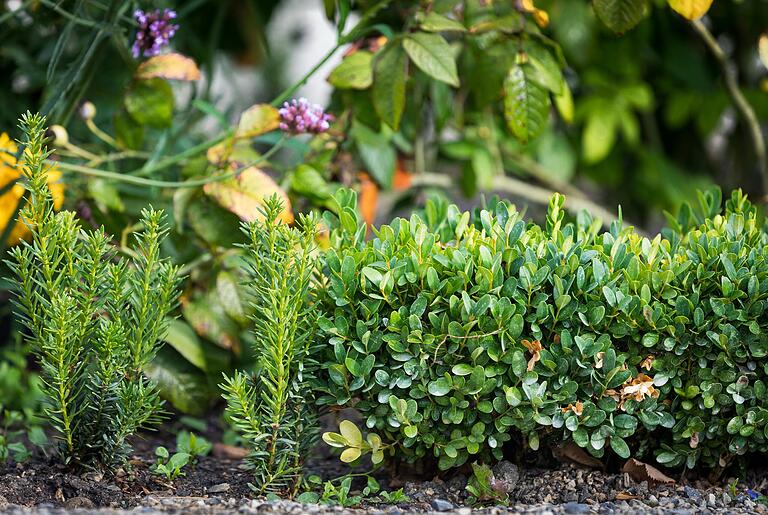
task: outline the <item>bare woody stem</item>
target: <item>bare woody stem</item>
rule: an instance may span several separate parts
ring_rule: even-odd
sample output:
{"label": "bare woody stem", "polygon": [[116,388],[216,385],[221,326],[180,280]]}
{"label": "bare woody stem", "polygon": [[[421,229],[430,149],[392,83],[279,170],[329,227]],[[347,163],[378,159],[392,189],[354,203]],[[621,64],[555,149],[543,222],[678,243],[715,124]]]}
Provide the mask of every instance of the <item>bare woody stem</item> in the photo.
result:
{"label": "bare woody stem", "polygon": [[754,110],[745,97],[739,87],[737,69],[734,63],[729,60],[725,52],[705,24],[700,19],[691,21],[691,24],[721,66],[726,87],[737,109],[748,127],[756,156],[757,164],[761,179],[764,198],[768,197],[768,161],[766,153],[766,147],[759,122]]}

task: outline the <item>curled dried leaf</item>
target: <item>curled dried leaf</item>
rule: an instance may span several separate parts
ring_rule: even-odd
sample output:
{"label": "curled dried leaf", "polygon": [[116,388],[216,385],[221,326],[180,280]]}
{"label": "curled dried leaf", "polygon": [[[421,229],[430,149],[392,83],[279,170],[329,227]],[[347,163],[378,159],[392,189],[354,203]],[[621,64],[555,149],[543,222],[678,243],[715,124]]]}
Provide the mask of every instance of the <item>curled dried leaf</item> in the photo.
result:
{"label": "curled dried leaf", "polygon": [[567,413],[571,411],[578,416],[581,416],[583,412],[583,405],[581,401],[577,401],[575,404],[571,403],[567,407],[561,408],[562,413]]}
{"label": "curled dried leaf", "polygon": [[540,354],[543,349],[543,346],[539,340],[532,340],[522,339],[521,343],[532,355],[528,362],[527,369],[528,371],[532,371],[535,365],[540,359]]}
{"label": "curled dried leaf", "polygon": [[622,472],[626,473],[634,480],[638,482],[647,481],[652,484],[674,484],[675,480],[662,473],[659,469],[633,458],[630,458],[625,464],[622,469]]}
{"label": "curled dried leaf", "polygon": [[656,357],[652,355],[648,355],[640,364],[640,368],[643,368],[649,371],[651,370],[653,363]]}

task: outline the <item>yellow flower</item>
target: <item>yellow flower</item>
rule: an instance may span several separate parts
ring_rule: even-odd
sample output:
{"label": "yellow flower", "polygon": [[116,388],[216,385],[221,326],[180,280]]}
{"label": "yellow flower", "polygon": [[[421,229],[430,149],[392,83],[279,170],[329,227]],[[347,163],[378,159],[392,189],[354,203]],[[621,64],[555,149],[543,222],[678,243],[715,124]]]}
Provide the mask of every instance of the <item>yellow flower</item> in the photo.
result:
{"label": "yellow flower", "polygon": [[[16,155],[18,151],[18,147],[9,137],[6,133],[0,133],[0,188],[3,192],[0,196],[0,232],[4,232],[9,223],[13,225],[6,242],[7,246],[15,245],[30,235],[29,229],[22,223],[15,220],[18,216],[17,211],[21,200],[25,192],[25,188],[17,181],[22,177],[17,165]],[[60,209],[64,199],[64,185],[60,182],[61,172],[54,166],[48,172],[48,182],[56,209]]]}

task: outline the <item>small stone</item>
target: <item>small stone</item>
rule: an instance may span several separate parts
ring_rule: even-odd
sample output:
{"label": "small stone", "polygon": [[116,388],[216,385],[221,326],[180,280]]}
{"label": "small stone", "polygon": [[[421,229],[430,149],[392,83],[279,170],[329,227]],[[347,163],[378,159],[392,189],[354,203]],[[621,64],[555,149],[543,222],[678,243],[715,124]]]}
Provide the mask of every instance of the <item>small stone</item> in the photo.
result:
{"label": "small stone", "polygon": [[496,464],[492,469],[497,486],[494,488],[508,493],[513,490],[518,481],[520,476],[518,467],[509,461],[503,460]]}
{"label": "small stone", "polygon": [[457,475],[449,479],[446,483],[447,488],[461,492],[464,492],[467,484],[467,477],[462,474],[457,474]]}
{"label": "small stone", "polygon": [[701,499],[701,495],[699,491],[696,489],[692,487],[686,485],[684,488],[685,495],[689,498],[695,501],[699,501]]}
{"label": "small stone", "polygon": [[471,515],[472,511],[471,508],[466,507],[462,507],[457,510],[457,514],[460,515]]}
{"label": "small stone", "polygon": [[432,508],[437,511],[449,511],[454,509],[454,505],[450,502],[442,499],[432,499],[431,504]]}
{"label": "small stone", "polygon": [[568,513],[580,514],[589,513],[591,509],[589,505],[580,503],[572,502],[568,502],[562,506],[565,512]]}
{"label": "small stone", "polygon": [[722,497],[723,502],[725,505],[729,505],[732,501],[732,500],[729,494],[725,493],[724,493]]}
{"label": "small stone", "polygon": [[5,497],[0,495],[0,509],[2,509],[8,506],[9,504],[9,503]]}
{"label": "small stone", "polygon": [[650,495],[646,500],[646,504],[651,507],[656,507],[659,505],[659,501],[657,497],[654,495]]}
{"label": "small stone", "polygon": [[230,484],[228,483],[220,483],[210,487],[208,490],[209,493],[222,493],[226,492],[230,490]]}
{"label": "small stone", "polygon": [[709,493],[707,497],[707,501],[709,505],[714,506],[715,506],[717,502],[716,497],[713,493]]}
{"label": "small stone", "polygon": [[95,506],[93,502],[89,498],[81,496],[77,496],[69,499],[63,504],[66,509],[76,509],[80,508],[85,509],[93,509]]}

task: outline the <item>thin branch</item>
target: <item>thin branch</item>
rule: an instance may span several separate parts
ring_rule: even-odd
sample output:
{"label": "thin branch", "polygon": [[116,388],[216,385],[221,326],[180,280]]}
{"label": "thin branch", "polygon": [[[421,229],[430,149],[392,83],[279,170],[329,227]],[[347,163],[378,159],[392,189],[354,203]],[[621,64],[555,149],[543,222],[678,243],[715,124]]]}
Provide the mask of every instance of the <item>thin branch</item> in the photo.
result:
{"label": "thin branch", "polygon": [[761,177],[764,196],[768,196],[768,160],[766,154],[766,148],[760,125],[754,110],[744,96],[738,85],[738,77],[736,65],[731,62],[723,49],[701,19],[691,21],[691,24],[721,66],[726,87],[737,109],[748,126],[756,156],[758,169]]}
{"label": "thin branch", "polygon": [[266,161],[278,150],[283,146],[286,138],[281,138],[275,145],[259,157],[251,162],[240,166],[235,169],[223,174],[213,175],[205,178],[182,181],[166,181],[150,179],[133,175],[124,174],[63,162],[48,160],[48,164],[55,166],[65,171],[69,171],[91,176],[99,177],[116,181],[145,186],[149,186],[169,188],[187,188],[201,186],[212,183],[222,181],[236,177],[246,169]]}

